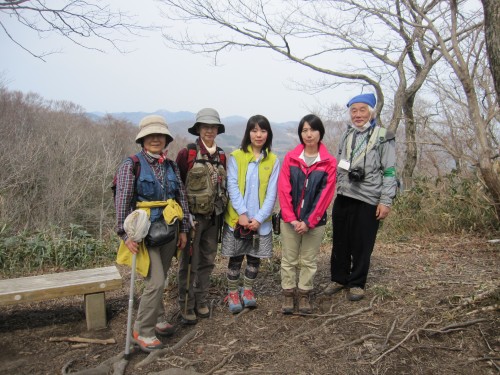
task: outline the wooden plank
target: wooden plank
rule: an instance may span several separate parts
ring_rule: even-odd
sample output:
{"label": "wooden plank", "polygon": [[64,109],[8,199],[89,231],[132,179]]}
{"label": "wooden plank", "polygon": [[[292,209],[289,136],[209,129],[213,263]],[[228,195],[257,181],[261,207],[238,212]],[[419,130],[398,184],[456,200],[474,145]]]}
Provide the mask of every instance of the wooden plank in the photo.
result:
{"label": "wooden plank", "polygon": [[106,267],[43,275],[18,278],[12,279],[0,280],[0,305],[6,305],[19,303],[45,300],[67,296],[91,294],[121,288],[122,284],[121,276],[115,266]]}

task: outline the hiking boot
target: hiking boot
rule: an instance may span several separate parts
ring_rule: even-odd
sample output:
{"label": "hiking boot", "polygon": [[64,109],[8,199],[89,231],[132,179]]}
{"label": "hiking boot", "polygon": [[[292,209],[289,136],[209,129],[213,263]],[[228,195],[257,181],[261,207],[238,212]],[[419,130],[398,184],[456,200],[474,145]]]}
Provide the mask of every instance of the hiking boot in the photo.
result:
{"label": "hiking boot", "polygon": [[239,297],[238,291],[232,291],[234,292],[229,292],[229,294],[225,297],[224,302],[227,302],[228,304],[229,311],[234,314],[241,312],[243,308]]}
{"label": "hiking boot", "polygon": [[160,336],[172,336],[175,330],[174,326],[169,323],[165,320],[156,324],[155,329],[155,333]]}
{"label": "hiking boot", "polygon": [[181,311],[181,320],[182,324],[187,325],[193,325],[197,324],[197,319],[196,314],[195,314],[193,309],[188,309],[187,312],[184,312],[183,308]]}
{"label": "hiking boot", "polygon": [[283,289],[284,300],[282,306],[282,313],[285,314],[292,314],[294,311],[294,305],[295,289]]}
{"label": "hiking boot", "polygon": [[312,308],[310,302],[310,291],[306,290],[299,289],[298,291],[299,299],[299,305],[298,309],[300,313],[305,314],[309,314],[312,312]]}
{"label": "hiking boot", "polygon": [[196,309],[196,315],[201,318],[206,318],[210,317],[210,310],[206,303],[201,303],[203,304],[198,305]]}
{"label": "hiking boot", "polygon": [[331,281],[328,285],[324,290],[324,294],[328,295],[332,295],[340,291],[345,288],[345,286],[339,283]]}
{"label": "hiking boot", "polygon": [[351,301],[358,301],[364,298],[364,295],[365,293],[363,289],[359,287],[354,287],[349,289],[348,299]]}
{"label": "hiking boot", "polygon": [[163,344],[161,342],[156,336],[148,337],[139,336],[139,335],[137,331],[133,331],[133,341],[139,346],[142,351],[149,353],[155,350],[158,350],[163,348]]}
{"label": "hiking boot", "polygon": [[256,306],[256,299],[254,294],[252,290],[250,289],[243,289],[241,296],[242,305],[245,307],[251,308],[255,308]]}

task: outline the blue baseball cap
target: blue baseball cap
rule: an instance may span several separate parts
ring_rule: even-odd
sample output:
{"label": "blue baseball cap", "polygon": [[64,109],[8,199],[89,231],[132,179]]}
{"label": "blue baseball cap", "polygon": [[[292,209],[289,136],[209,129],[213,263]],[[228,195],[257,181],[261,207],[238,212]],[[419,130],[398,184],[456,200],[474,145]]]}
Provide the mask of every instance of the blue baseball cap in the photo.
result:
{"label": "blue baseball cap", "polygon": [[364,94],[361,94],[354,97],[347,103],[347,107],[349,107],[353,104],[358,103],[364,103],[368,105],[373,108],[375,108],[376,104],[376,98],[374,94],[372,93],[368,93]]}

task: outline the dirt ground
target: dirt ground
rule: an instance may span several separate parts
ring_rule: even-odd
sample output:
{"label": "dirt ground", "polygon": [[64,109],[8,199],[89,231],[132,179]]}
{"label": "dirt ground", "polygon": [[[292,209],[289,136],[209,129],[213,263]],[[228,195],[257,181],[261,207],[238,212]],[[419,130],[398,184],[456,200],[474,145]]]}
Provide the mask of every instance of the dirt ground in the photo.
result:
{"label": "dirt ground", "polygon": [[[345,290],[331,297],[321,293],[329,280],[329,247],[321,250],[314,299],[314,313],[309,316],[294,315],[285,316],[280,313],[279,255],[262,265],[255,290],[259,306],[233,317],[223,303],[226,260],[219,259],[213,278],[211,291],[212,315],[193,326],[180,326],[174,271],[165,293],[165,300],[177,329],[172,338],[162,339],[169,348],[188,336],[191,340],[145,365],[148,355],[140,352],[133,353],[127,364],[125,374],[328,374],[500,374],[500,266],[500,244],[488,242],[491,238],[444,236],[410,238],[390,243],[378,242],[373,255],[365,299],[358,302],[347,301]],[[68,374],[94,368],[124,351],[128,301],[129,269],[120,267],[124,280],[122,290],[107,294],[109,328],[98,331],[86,331],[82,297],[68,298],[39,303],[0,308],[0,374],[61,374],[63,367]],[[107,345],[49,341],[51,337],[115,338],[116,344]]]}

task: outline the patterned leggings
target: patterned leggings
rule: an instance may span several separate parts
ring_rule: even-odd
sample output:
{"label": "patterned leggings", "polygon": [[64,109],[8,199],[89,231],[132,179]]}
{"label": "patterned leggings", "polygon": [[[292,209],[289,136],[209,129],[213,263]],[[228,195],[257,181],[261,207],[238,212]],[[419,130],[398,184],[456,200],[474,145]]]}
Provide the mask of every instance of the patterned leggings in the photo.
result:
{"label": "patterned leggings", "polygon": [[[228,280],[239,280],[240,275],[240,271],[245,255],[240,255],[242,256],[230,257],[229,259],[227,275]],[[249,279],[256,279],[260,265],[260,258],[254,257],[250,255],[246,255],[247,261],[245,272],[245,277]]]}

